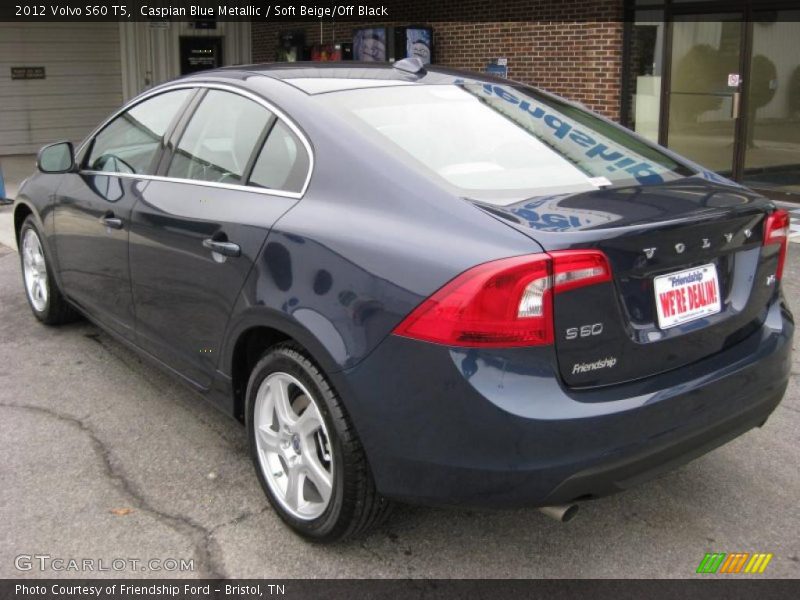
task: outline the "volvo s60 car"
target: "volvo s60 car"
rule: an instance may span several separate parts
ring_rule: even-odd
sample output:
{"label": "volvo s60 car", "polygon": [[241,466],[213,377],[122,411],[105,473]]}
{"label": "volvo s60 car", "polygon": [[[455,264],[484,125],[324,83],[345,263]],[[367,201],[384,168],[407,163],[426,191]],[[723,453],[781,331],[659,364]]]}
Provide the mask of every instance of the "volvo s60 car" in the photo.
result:
{"label": "volvo s60 car", "polygon": [[276,513],[298,533],[318,541],[338,540],[365,530],[385,517],[394,502],[485,507],[538,507],[564,521],[574,514],[576,502],[616,492],[690,460],[765,422],[785,394],[794,321],[781,292],[789,216],[765,198],[659,147],[581,106],[532,87],[473,73],[423,66],[412,59],[393,64],[259,65],[204,72],[150,89],[115,113],[75,149],[66,141],[41,150],[37,172],[21,187],[14,213],[25,287],[33,315],[46,324],[57,325],[82,314],[180,378],[229,415],[245,423],[257,476]]}

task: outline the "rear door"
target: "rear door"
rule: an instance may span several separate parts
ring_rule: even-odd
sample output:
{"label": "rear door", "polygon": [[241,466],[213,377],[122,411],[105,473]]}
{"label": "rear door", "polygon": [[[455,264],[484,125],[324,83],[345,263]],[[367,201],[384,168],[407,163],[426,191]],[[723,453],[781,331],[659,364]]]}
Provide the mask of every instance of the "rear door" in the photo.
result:
{"label": "rear door", "polygon": [[231,310],[274,222],[298,200],[309,177],[310,149],[301,139],[298,131],[257,98],[233,89],[206,89],[189,120],[176,135],[177,141],[167,160],[163,161],[159,177],[147,186],[134,210],[130,250],[132,288],[137,311],[137,332],[140,345],[200,387],[210,386],[218,360],[218,352]]}
{"label": "rear door", "polygon": [[129,339],[134,339],[134,312],[131,294],[128,249],[131,210],[149,182],[147,176],[152,175],[161,152],[163,140],[194,92],[188,89],[179,89],[152,96],[135,105],[111,121],[91,140],[79,172],[66,174],[57,194],[54,213],[55,232],[54,236],[65,293],[109,328]]}

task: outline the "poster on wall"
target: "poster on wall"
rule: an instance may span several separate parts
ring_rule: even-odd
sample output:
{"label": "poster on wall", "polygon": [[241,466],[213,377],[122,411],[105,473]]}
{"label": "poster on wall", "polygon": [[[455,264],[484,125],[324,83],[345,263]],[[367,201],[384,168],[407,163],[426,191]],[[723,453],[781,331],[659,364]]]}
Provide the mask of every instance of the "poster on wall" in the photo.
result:
{"label": "poster on wall", "polygon": [[311,60],[315,62],[340,61],[343,60],[342,45],[340,44],[335,44],[330,43],[326,44],[316,44],[311,47]]}
{"label": "poster on wall", "polygon": [[277,62],[295,62],[304,59],[303,53],[303,49],[305,45],[305,33],[302,31],[284,31],[279,34],[279,44],[276,56]]}
{"label": "poster on wall", "polygon": [[353,59],[358,61],[379,62],[387,61],[387,32],[386,28],[365,28],[356,30],[355,29],[353,43]]}
{"label": "poster on wall", "polygon": [[424,27],[409,27],[405,29],[405,41],[404,39],[405,54],[404,58],[418,57],[424,64],[430,64],[432,59],[432,29]]}
{"label": "poster on wall", "polygon": [[492,75],[503,78],[508,78],[508,63],[507,58],[496,58],[491,61],[486,65],[485,70],[486,73]]}

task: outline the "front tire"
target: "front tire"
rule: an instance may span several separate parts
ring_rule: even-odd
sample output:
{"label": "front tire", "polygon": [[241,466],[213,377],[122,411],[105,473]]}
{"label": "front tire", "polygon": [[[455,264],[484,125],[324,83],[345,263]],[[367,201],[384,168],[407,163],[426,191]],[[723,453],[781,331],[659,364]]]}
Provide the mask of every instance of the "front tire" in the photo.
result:
{"label": "front tire", "polygon": [[23,223],[19,235],[19,251],[24,285],[28,302],[34,315],[42,322],[49,325],[59,325],[73,321],[78,318],[78,314],[69,304],[61,293],[53,275],[51,263],[47,255],[41,235],[32,216],[28,216]]}
{"label": "front tire", "polygon": [[258,478],[271,504],[283,521],[302,536],[317,542],[332,542],[362,533],[383,520],[390,510],[390,503],[377,492],[363,449],[337,395],[321,371],[296,344],[281,344],[268,352],[254,367],[247,388],[247,426],[252,458]]}

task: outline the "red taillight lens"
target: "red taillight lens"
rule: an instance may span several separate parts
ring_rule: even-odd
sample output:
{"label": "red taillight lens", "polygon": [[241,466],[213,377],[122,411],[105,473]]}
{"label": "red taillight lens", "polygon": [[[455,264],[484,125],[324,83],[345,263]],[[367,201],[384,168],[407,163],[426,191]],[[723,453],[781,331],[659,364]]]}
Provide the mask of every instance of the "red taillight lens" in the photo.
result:
{"label": "red taillight lens", "polygon": [[453,346],[484,347],[505,347],[547,345],[553,343],[553,294],[583,286],[610,280],[610,269],[604,255],[597,251],[558,251],[547,254],[528,255],[503,259],[479,265],[463,273],[444,286],[420,305],[394,330],[395,334],[415,339]]}
{"label": "red taillight lens", "polygon": [[790,228],[790,214],[785,210],[777,210],[765,218],[763,245],[780,245],[776,277],[779,281],[781,278],[787,252],[788,239]]}

